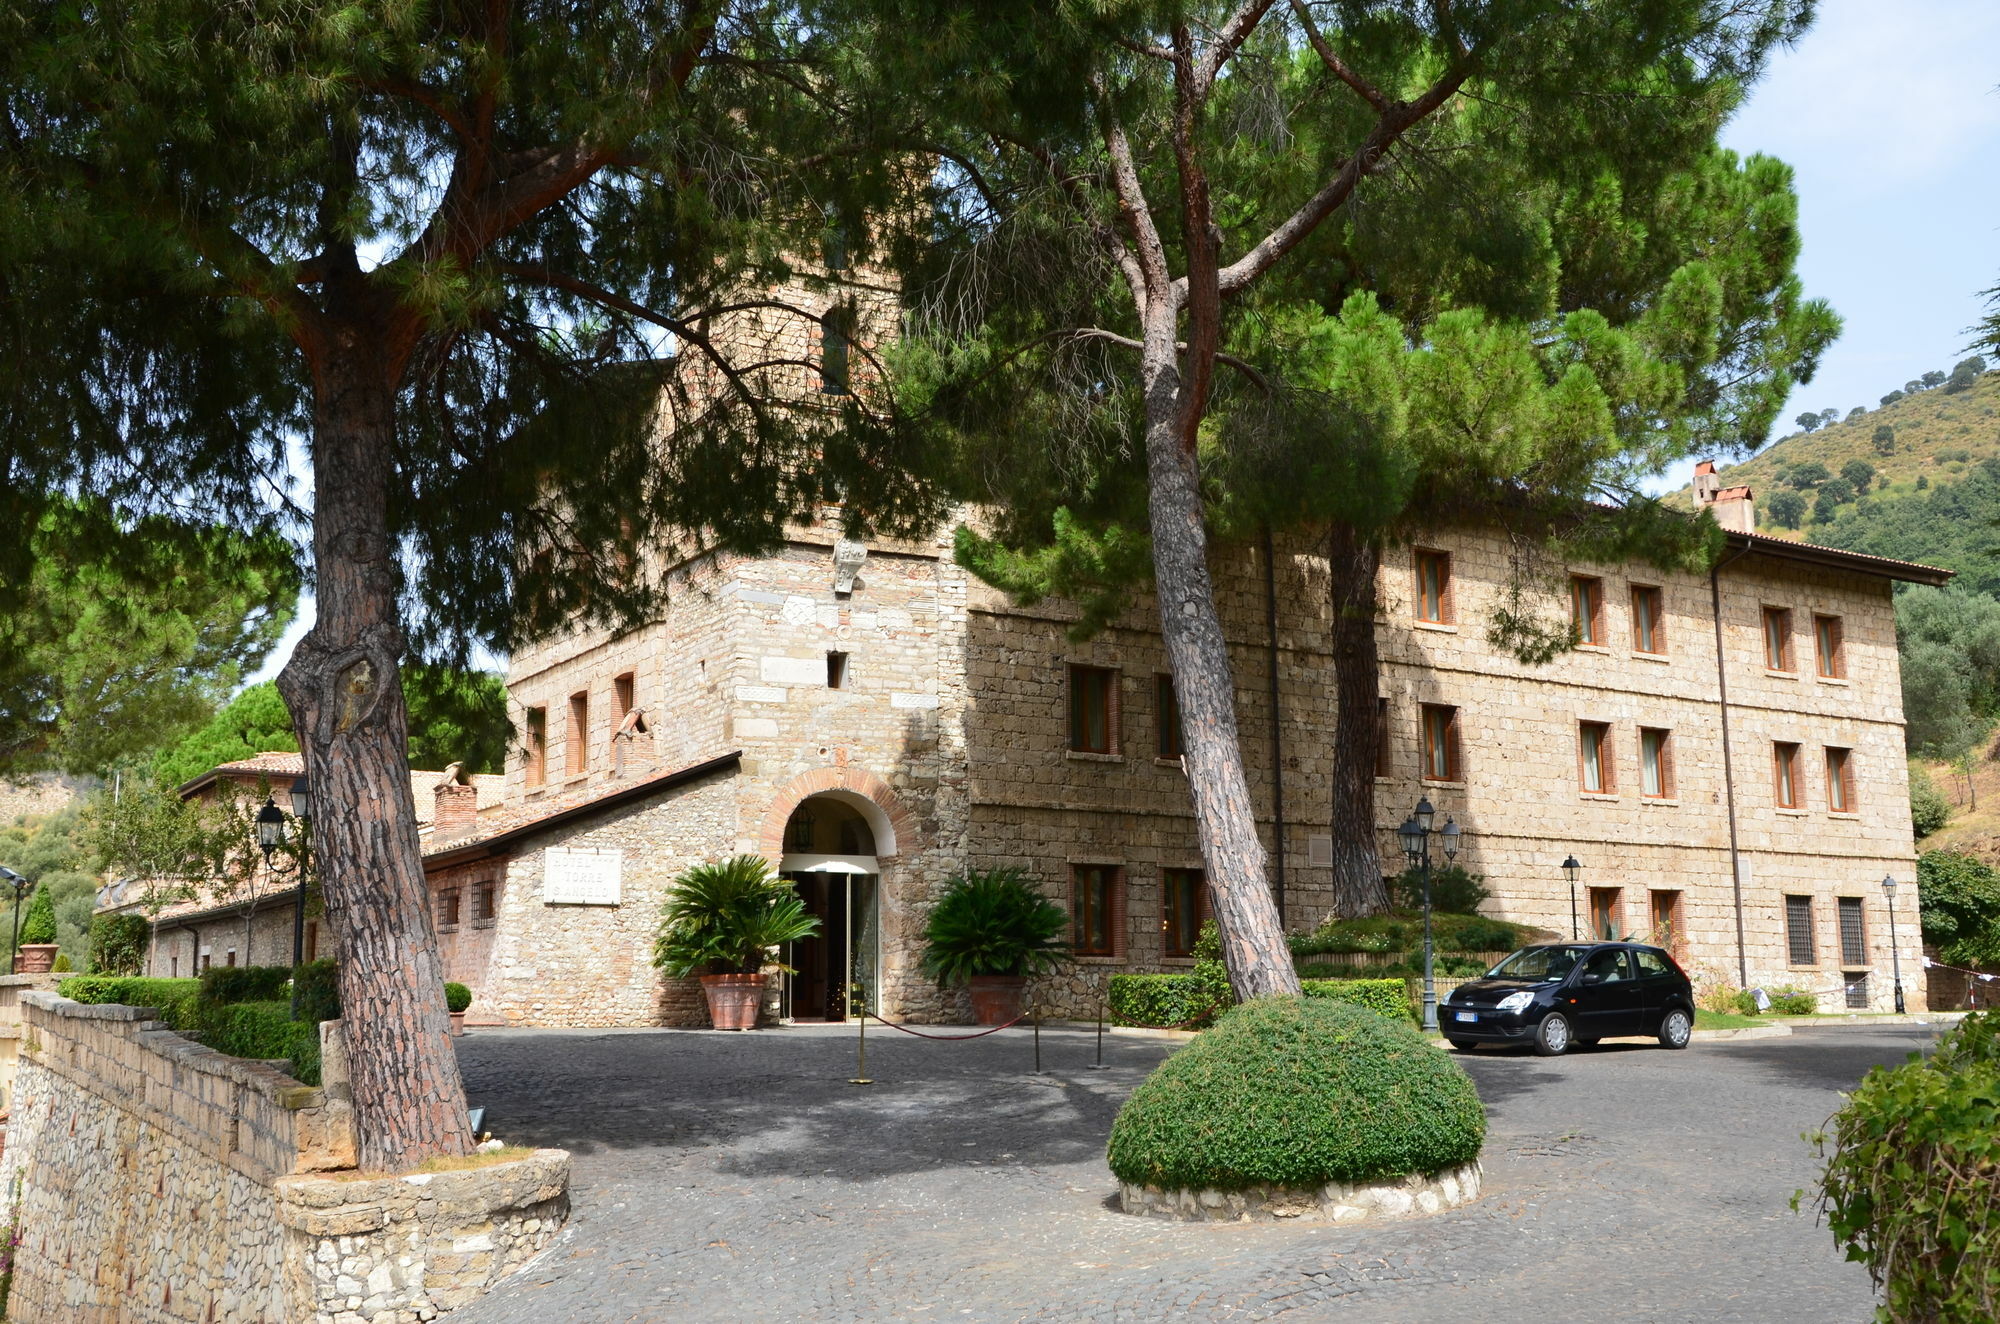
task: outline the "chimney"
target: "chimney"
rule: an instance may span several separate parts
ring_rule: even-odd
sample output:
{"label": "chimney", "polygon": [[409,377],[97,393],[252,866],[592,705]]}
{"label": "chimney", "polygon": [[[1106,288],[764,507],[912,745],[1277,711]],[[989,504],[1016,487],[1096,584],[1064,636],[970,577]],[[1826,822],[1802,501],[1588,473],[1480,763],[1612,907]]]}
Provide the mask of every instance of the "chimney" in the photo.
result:
{"label": "chimney", "polygon": [[461,763],[453,763],[434,788],[435,804],[432,826],[432,840],[439,841],[455,839],[469,833],[476,824],[478,805],[478,789],[467,780]]}
{"label": "chimney", "polygon": [[1728,531],[1749,534],[1755,532],[1754,493],[1748,486],[1722,487],[1713,462],[1704,460],[1697,463],[1693,483],[1694,496],[1697,507],[1712,507],[1716,522]]}

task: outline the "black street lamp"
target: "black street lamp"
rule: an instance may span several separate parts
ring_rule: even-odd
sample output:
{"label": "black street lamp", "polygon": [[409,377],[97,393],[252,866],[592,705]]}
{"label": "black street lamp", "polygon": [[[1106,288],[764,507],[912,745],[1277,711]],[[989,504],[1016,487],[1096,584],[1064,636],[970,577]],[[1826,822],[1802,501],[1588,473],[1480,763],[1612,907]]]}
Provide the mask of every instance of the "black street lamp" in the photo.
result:
{"label": "black street lamp", "polygon": [[1449,816],[1443,829],[1433,829],[1434,809],[1426,797],[1421,799],[1410,817],[1397,829],[1401,846],[1410,865],[1421,869],[1423,884],[1424,926],[1424,971],[1422,1027],[1427,1033],[1438,1029],[1434,975],[1434,952],[1432,934],[1432,874],[1430,839],[1434,834],[1443,838],[1442,847],[1448,864],[1454,860],[1460,846],[1461,830]]}
{"label": "black street lamp", "polygon": [[1905,999],[1900,977],[1900,959],[1897,944],[1894,904],[1898,882],[1891,876],[1885,876],[1882,883],[1890,918],[1892,965],[1894,973],[1894,1005],[1896,1013],[1905,1014]]}
{"label": "black street lamp", "polygon": [[1561,865],[1568,881],[1572,918],[1572,941],[1579,940],[1579,927],[1576,886],[1583,866],[1570,854]]}
{"label": "black street lamp", "polygon": [[23,895],[30,885],[27,879],[8,868],[0,865],[0,882],[12,887],[14,897],[13,938],[13,954],[10,960],[10,974],[17,973],[20,918],[20,906]]}
{"label": "black street lamp", "polygon": [[294,780],[290,789],[291,818],[299,823],[299,852],[288,865],[273,860],[273,853],[284,841],[287,815],[277,807],[269,795],[256,816],[258,843],[264,855],[267,868],[275,874],[298,872],[298,880],[295,895],[293,969],[291,1019],[299,1019],[299,990],[296,971],[303,962],[303,943],[308,871],[304,866],[309,846],[307,828],[310,821],[309,788],[307,778],[302,775]]}

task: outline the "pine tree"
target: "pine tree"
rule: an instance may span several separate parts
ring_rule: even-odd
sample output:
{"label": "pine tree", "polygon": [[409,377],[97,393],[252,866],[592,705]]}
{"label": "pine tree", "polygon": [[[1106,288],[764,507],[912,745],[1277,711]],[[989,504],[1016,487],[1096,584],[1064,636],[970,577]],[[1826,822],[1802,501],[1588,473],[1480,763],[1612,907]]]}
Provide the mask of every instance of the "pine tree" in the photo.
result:
{"label": "pine tree", "polygon": [[[314,783],[316,847],[340,968],[362,1166],[395,1171],[472,1142],[447,1026],[406,766],[407,718],[398,667],[412,642],[431,661],[461,661],[474,640],[505,650],[526,634],[577,618],[630,619],[656,588],[630,569],[684,528],[746,545],[767,544],[822,488],[812,439],[861,405],[787,404],[786,363],[737,363],[705,330],[731,310],[782,302],[745,292],[783,283],[787,254],[804,252],[880,178],[838,133],[814,35],[791,9],[719,0],[499,0],[490,4],[213,5],[205,0],[133,0],[108,10],[0,0],[0,81],[9,89],[0,176],[0,517],[18,528],[55,492],[88,484],[122,515],[175,506],[241,524],[278,522],[289,437],[309,439],[310,559],[319,617],[278,679]],[[0,584],[24,570],[25,552],[0,543]]]}

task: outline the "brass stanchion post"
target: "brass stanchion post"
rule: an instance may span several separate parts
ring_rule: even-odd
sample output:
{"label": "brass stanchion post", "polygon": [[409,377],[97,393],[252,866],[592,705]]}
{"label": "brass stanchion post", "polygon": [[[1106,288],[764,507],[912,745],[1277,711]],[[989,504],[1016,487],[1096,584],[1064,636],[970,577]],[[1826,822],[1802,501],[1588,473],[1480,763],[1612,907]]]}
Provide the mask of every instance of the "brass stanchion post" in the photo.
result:
{"label": "brass stanchion post", "polygon": [[1040,1044],[1041,1013],[1038,1002],[1034,1009],[1033,1030],[1034,1052],[1034,1074],[1046,1074],[1042,1066]]}
{"label": "brass stanchion post", "polygon": [[1103,1060],[1103,1047],[1105,1020],[1105,1002],[1101,995],[1096,1031],[1096,1052],[1095,1061],[1089,1065],[1091,1069],[1105,1069],[1105,1064]]}
{"label": "brass stanchion post", "polygon": [[848,1080],[851,1085],[869,1085],[875,1082],[867,1076],[865,1054],[865,1030],[868,1011],[865,994],[861,1001],[860,1012],[858,1020],[857,1059],[857,1076]]}

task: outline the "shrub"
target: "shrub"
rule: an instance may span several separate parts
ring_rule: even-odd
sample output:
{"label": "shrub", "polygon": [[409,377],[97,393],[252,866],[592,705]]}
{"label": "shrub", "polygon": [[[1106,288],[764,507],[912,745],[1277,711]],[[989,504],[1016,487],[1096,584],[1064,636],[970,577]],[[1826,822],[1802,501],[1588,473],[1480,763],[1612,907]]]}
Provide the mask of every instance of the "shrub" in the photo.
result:
{"label": "shrub", "polygon": [[243,966],[239,967],[211,967],[199,975],[202,1000],[218,1004],[274,1000],[286,994],[292,971],[290,967],[278,966],[264,967]]}
{"label": "shrub", "polygon": [[45,885],[36,887],[31,901],[22,921],[19,936],[20,944],[47,944],[57,942],[56,922],[52,889]]}
{"label": "shrub", "polygon": [[1109,1018],[1113,1024],[1154,1028],[1203,1029],[1234,1003],[1226,991],[1221,999],[1192,973],[1164,974],[1114,974],[1108,982],[1106,1002]]}
{"label": "shrub", "polygon": [[1911,813],[1914,835],[1919,838],[1928,836],[1943,828],[1949,821],[1952,812],[1950,804],[1936,787],[1926,771],[1914,765],[1910,771],[1910,789]]}
{"label": "shrub", "polygon": [[1782,987],[1766,990],[1772,1002],[1772,1013],[1780,1015],[1813,1015],[1819,1011],[1818,998],[1811,991],[1794,987]]}
{"label": "shrub", "polygon": [[89,927],[90,973],[136,976],[143,970],[144,955],[150,936],[150,926],[143,916],[135,914],[103,914],[92,917]]}
{"label": "shrub", "polygon": [[156,1009],[163,1020],[177,1024],[183,1007],[192,1005],[200,993],[200,982],[193,978],[146,978],[84,974],[61,981],[58,987],[60,995],[78,1002],[94,1004],[118,1004]]}
{"label": "shrub", "polygon": [[232,1056],[263,1060],[284,1060],[288,1073],[305,1084],[320,1084],[317,1023],[305,1020],[291,1021],[289,1001],[255,1000],[231,1003],[197,1003],[186,1026],[176,1026],[197,1033],[205,1045]]}
{"label": "shrub", "polygon": [[[1483,885],[1483,875],[1472,875],[1458,865],[1432,869],[1431,883],[1433,912],[1473,916],[1491,894]],[[1423,904],[1423,878],[1421,869],[1411,868],[1390,881],[1391,898],[1398,909],[1420,912]]]}
{"label": "shrub", "polygon": [[449,981],[444,984],[444,990],[447,1008],[451,1013],[462,1013],[469,1007],[473,996],[469,987],[461,983]]}
{"label": "shrub", "polygon": [[755,973],[766,964],[772,949],[817,933],[820,922],[805,910],[802,900],[789,882],[772,874],[769,863],[761,855],[746,854],[693,866],[677,877],[664,905],[655,945],[654,964],[675,978],[714,973]]}
{"label": "shrub", "polygon": [[50,966],[53,973],[66,973],[73,972],[75,967],[66,953],[59,952]]}
{"label": "shrub", "polygon": [[1021,869],[968,872],[946,882],[930,910],[925,933],[926,945],[919,967],[941,985],[962,984],[974,976],[1020,976],[1047,973],[1069,958],[1063,937],[1070,923],[1065,911],[1033,886]]}
{"label": "shrub", "polygon": [[1401,978],[1376,978],[1372,979],[1307,979],[1301,981],[1304,995],[1309,998],[1322,999],[1364,1007],[1390,1019],[1414,1020],[1408,980]]}
{"label": "shrub", "polygon": [[1747,990],[1734,990],[1731,994],[1728,1010],[1740,1015],[1749,1016],[1759,1015],[1761,1011],[1753,991]]}
{"label": "shrub", "polygon": [[1108,1165],[1122,1181],[1174,1189],[1240,1189],[1264,1183],[1296,1188],[1432,1173],[1476,1159],[1485,1135],[1485,1114],[1471,1080],[1454,1060],[1430,1047],[1410,1024],[1329,998],[1259,998],[1230,1012],[1212,1029],[1169,1057],[1130,1097],[1114,1121],[1107,1153]]}
{"label": "shrub", "polygon": [[330,958],[297,966],[292,973],[298,996],[301,1022],[313,1024],[341,1018],[337,965]]}
{"label": "shrub", "polygon": [[1917,871],[1921,929],[1924,940],[1938,948],[1940,957],[1949,964],[1978,966],[2000,961],[2000,873],[1974,856],[1931,849],[1919,857]]}
{"label": "shrub", "polygon": [[[1830,1132],[1810,1136],[1825,1163],[1817,1200],[1837,1243],[1866,1266],[1884,1297],[1883,1318],[1953,1324],[1982,1324],[2000,1317],[2000,1202],[1993,1199],[1992,1174],[2000,1164],[2000,1130],[1993,1125],[1995,1099],[2000,1097],[2000,1016],[1990,1012],[1971,1015],[1941,1040],[1934,1057],[1872,1070],[1832,1120]],[[1795,1209],[1807,1193],[1793,1196]]]}

